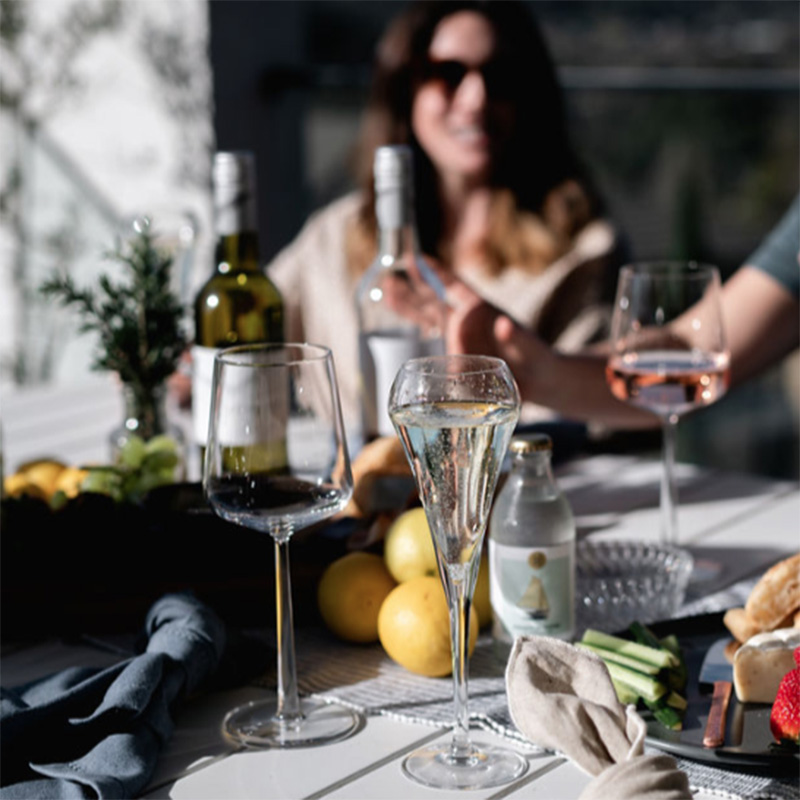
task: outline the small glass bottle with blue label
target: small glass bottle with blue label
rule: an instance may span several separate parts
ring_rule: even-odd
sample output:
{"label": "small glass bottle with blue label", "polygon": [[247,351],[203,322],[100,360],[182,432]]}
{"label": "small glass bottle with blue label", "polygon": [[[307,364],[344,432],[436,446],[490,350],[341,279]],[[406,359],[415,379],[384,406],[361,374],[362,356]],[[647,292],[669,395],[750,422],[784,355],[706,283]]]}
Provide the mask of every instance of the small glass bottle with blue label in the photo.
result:
{"label": "small glass bottle with blue label", "polygon": [[544,635],[568,640],[574,633],[575,555],[576,532],[573,514],[553,475],[551,463],[552,441],[545,433],[513,437],[509,450],[512,460],[511,470],[495,501],[490,521],[489,540],[490,593],[493,612],[493,637],[503,651],[519,635]]}

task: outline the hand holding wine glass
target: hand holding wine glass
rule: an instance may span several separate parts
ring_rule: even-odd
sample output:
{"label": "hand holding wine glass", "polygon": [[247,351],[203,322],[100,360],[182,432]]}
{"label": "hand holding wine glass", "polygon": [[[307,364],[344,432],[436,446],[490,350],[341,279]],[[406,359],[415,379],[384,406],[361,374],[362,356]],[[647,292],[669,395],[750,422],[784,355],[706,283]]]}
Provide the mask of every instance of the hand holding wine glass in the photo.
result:
{"label": "hand holding wine glass", "polygon": [[249,746],[280,747],[308,746],[341,739],[353,733],[363,723],[360,714],[339,705],[299,698],[296,672],[288,546],[292,533],[333,516],[346,505],[352,493],[352,480],[332,357],[328,348],[302,344],[240,346],[222,350],[215,358],[208,442],[205,457],[204,490],[215,513],[239,525],[270,534],[275,542],[275,568],[278,668],[277,704],[268,701],[251,703],[231,711],[222,723],[225,734],[234,742]]}
{"label": "hand holding wine glass", "polygon": [[407,361],[397,374],[389,397],[389,412],[412,468],[433,539],[439,569],[450,611],[455,710],[454,734],[449,744],[429,746],[408,756],[402,766],[407,775],[426,786],[449,789],[478,789],[504,784],[524,774],[528,762],[515,752],[502,748],[478,745],[470,740],[467,704],[467,635],[472,598],[479,567],[481,546],[501,465],[519,414],[520,400],[517,387],[505,362],[486,356],[434,356]]}
{"label": "hand holding wine glass", "polygon": [[674,471],[676,426],[681,416],[697,408],[713,403],[726,392],[729,379],[729,354],[726,348],[720,306],[720,275],[715,267],[688,262],[654,262],[629,265],[620,270],[611,332],[612,354],[607,364],[606,375],[611,392],[619,399],[651,411],[660,417],[663,429],[663,472],[661,488],[662,542],[673,545],[677,542],[677,492]]}

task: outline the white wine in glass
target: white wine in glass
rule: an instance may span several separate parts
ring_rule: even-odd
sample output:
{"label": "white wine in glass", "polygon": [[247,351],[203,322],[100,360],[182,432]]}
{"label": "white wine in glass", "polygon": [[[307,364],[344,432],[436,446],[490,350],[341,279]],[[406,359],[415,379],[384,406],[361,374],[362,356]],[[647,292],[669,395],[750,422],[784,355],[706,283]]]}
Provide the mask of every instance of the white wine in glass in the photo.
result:
{"label": "white wine in glass", "polygon": [[720,276],[716,267],[688,262],[644,262],[623,267],[619,275],[611,333],[612,354],[607,364],[606,375],[611,392],[619,399],[655,413],[661,419],[663,432],[663,467],[661,487],[661,542],[676,545],[678,538],[677,511],[678,498],[674,469],[676,428],[680,417],[693,410],[714,403],[726,392],[729,381],[729,354],[725,344],[719,296]]}
{"label": "white wine in glass", "polygon": [[[220,516],[239,525],[270,534],[275,541],[275,570],[278,662],[277,701],[253,702],[229,712],[223,723],[223,732],[234,743],[252,747],[287,747],[310,746],[342,739],[358,730],[364,719],[357,712],[336,704],[299,697],[296,671],[288,545],[293,532],[329,518],[345,507],[352,494],[352,480],[332,356],[327,348],[306,344],[246,345],[222,350],[215,357],[208,441],[205,455],[204,490],[213,510]],[[286,453],[285,467],[275,470],[275,447]]]}
{"label": "white wine in glass", "polygon": [[480,356],[435,356],[409,360],[399,370],[390,392],[389,412],[410,462],[431,531],[439,570],[450,610],[455,712],[454,732],[450,743],[430,746],[411,753],[402,764],[406,774],[423,785],[445,789],[479,789],[505,784],[526,772],[528,760],[511,750],[472,742],[469,734],[467,644],[472,597],[479,567],[481,547],[500,468],[519,415],[520,395],[506,363],[499,359]]}

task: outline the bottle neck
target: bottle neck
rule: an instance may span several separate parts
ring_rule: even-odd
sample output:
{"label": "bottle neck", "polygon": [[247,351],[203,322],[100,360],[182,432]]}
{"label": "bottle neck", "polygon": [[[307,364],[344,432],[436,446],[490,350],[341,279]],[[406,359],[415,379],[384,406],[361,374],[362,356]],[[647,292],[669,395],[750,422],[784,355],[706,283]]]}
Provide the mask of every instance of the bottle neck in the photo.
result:
{"label": "bottle neck", "polygon": [[258,236],[256,231],[242,231],[224,234],[219,233],[215,249],[215,257],[216,269],[219,274],[228,274],[236,272],[260,272],[260,261]]}
{"label": "bottle neck", "polygon": [[215,227],[217,238],[215,257],[218,273],[243,272],[254,272],[260,269],[255,175],[253,169],[242,164],[240,172],[235,177],[225,172],[219,176],[215,185],[214,197]]}
{"label": "bottle neck", "polygon": [[514,455],[513,460],[513,469],[518,472],[524,472],[527,476],[536,478],[540,481],[555,485],[555,482],[552,471],[551,458],[551,453],[546,451],[534,452]]}
{"label": "bottle neck", "polygon": [[376,197],[376,215],[378,226],[378,247],[380,256],[387,255],[397,257],[404,253],[416,253],[418,248],[412,198],[409,190],[401,185],[390,189],[383,189]]}
{"label": "bottle neck", "polygon": [[409,224],[399,228],[379,228],[378,250],[380,256],[391,256],[393,260],[399,259],[404,253],[413,254],[418,251],[416,233],[413,225]]}

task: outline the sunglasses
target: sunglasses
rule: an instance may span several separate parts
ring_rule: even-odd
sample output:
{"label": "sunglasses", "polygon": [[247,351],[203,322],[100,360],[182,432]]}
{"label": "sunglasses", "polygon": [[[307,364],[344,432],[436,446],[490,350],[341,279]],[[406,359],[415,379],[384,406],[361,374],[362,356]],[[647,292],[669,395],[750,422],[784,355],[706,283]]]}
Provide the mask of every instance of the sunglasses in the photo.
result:
{"label": "sunglasses", "polygon": [[428,60],[423,67],[423,82],[434,82],[440,84],[448,93],[453,94],[459,87],[469,72],[476,71],[480,73],[488,94],[492,97],[499,98],[507,98],[515,95],[519,77],[518,70],[510,60],[495,59],[473,67],[457,60]]}

